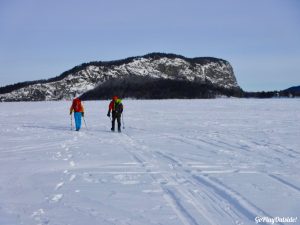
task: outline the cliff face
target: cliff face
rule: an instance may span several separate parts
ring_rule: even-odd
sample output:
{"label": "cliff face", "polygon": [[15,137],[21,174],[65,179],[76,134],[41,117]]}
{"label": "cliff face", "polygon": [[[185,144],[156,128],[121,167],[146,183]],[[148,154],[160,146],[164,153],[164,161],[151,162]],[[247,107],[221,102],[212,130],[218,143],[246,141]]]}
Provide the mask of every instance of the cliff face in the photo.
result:
{"label": "cliff face", "polygon": [[227,61],[215,58],[184,58],[186,57],[171,54],[154,53],[139,57],[134,57],[122,60],[106,62],[93,62],[76,67],[69,71],[65,72],[60,76],[46,81],[36,82],[28,85],[21,83],[21,88],[10,86],[10,92],[4,93],[3,89],[0,98],[1,101],[35,101],[52,100],[71,99],[76,95],[80,95],[97,88],[99,89],[104,83],[120,80],[129,82],[138,77],[140,82],[152,80],[168,80],[190,82],[200,84],[208,84],[212,87],[230,90],[239,89],[232,67]]}

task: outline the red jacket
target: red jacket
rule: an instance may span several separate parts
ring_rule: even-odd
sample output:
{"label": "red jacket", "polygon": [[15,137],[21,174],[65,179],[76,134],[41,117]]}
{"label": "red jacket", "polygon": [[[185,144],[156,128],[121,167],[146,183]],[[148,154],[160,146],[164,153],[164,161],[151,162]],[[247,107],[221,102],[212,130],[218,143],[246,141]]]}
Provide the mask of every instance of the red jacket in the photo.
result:
{"label": "red jacket", "polygon": [[109,111],[113,111],[115,107],[115,103],[114,100],[112,100],[109,105]]}
{"label": "red jacket", "polygon": [[79,98],[75,98],[72,103],[70,110],[70,113],[74,112],[72,111],[77,112],[84,112],[84,109],[80,99]]}
{"label": "red jacket", "polygon": [[[122,105],[121,100],[117,99],[119,100],[112,100],[109,105],[109,110],[108,112],[114,111],[118,111],[120,113],[124,112],[123,111],[123,103]],[[116,106],[116,101],[117,103],[117,109]]]}

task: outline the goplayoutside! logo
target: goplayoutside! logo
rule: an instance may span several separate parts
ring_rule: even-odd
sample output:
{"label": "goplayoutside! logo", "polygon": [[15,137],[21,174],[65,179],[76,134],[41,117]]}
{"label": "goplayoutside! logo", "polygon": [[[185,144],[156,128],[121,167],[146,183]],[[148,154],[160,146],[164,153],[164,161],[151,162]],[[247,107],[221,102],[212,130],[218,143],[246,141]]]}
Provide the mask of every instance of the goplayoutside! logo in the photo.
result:
{"label": "goplayoutside! logo", "polygon": [[296,223],[298,218],[299,217],[268,217],[258,216],[256,217],[255,218],[255,222],[256,224],[263,223],[273,224],[278,223]]}

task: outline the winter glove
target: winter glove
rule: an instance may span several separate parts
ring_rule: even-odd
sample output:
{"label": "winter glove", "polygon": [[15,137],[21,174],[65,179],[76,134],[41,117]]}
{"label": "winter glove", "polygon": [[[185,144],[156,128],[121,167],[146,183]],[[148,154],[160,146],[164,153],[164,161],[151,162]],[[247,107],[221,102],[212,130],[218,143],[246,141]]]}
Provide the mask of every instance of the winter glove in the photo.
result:
{"label": "winter glove", "polygon": [[107,116],[110,117],[110,112],[109,113],[108,111]]}
{"label": "winter glove", "polygon": [[72,115],[72,111],[70,111],[70,115]]}
{"label": "winter glove", "polygon": [[82,112],[82,117],[84,117],[84,112]]}

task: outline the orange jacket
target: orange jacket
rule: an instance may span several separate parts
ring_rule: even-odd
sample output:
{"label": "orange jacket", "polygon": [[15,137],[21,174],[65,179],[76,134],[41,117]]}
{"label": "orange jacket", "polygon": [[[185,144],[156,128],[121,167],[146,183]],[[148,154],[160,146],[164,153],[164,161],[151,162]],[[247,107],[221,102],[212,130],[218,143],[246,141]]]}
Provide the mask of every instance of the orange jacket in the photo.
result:
{"label": "orange jacket", "polygon": [[72,111],[77,112],[84,112],[84,108],[82,104],[80,99],[79,98],[75,98],[72,103],[71,107],[70,108],[70,113],[74,112]]}

